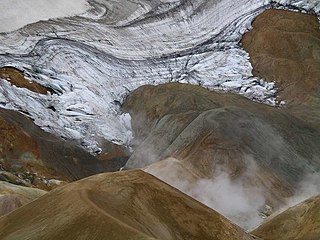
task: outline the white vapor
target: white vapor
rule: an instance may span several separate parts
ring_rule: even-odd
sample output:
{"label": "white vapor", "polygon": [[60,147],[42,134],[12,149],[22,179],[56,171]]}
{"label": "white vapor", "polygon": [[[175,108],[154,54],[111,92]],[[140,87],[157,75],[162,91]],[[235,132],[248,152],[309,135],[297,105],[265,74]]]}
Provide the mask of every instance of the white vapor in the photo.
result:
{"label": "white vapor", "polygon": [[196,184],[187,194],[222,214],[233,222],[245,229],[250,229],[256,226],[264,220],[259,215],[259,211],[265,206],[265,199],[262,193],[258,188],[246,186],[242,181],[233,181],[228,174],[221,172],[217,177],[211,180],[205,179],[199,180]]}
{"label": "white vapor", "polygon": [[307,174],[299,184],[294,196],[291,197],[286,200],[286,205],[281,207],[279,211],[277,212],[282,212],[289,208],[298,204],[314,196],[316,196],[320,194],[320,174],[316,172],[315,173]]}
{"label": "white vapor", "polygon": [[297,205],[315,196],[320,195],[320,174],[317,172],[313,172],[315,173],[310,173],[305,175],[305,176],[300,182],[298,185],[294,195],[291,197],[286,199],[284,204],[277,209],[277,211],[272,214],[269,218],[270,219],[271,219],[287,210],[288,209]]}
{"label": "white vapor", "polygon": [[53,18],[65,17],[69,16],[76,15],[83,13],[89,9],[89,5],[86,0],[1,0],[0,15],[0,32],[7,32],[11,31],[16,30],[26,25],[43,20],[47,20]]}
{"label": "white vapor", "polygon": [[255,175],[257,170],[256,163],[248,156],[245,172],[233,179],[227,172],[229,171],[223,166],[216,166],[213,177],[209,179],[196,178],[191,172],[184,168],[180,161],[172,158],[148,167],[143,170],[155,176],[188,195],[192,197],[223,215],[233,222],[245,229],[252,229],[261,223],[264,219],[259,214],[261,210],[265,207],[266,201],[262,190],[255,186],[247,184],[249,179]]}

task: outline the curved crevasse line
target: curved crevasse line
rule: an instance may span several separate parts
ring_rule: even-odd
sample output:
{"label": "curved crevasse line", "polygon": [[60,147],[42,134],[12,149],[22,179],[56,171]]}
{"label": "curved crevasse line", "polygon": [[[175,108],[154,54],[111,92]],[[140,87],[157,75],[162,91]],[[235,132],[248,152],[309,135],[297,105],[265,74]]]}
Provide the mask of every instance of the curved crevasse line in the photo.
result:
{"label": "curved crevasse line", "polygon": [[[263,6],[260,1],[244,0],[237,3],[231,3],[231,7],[228,1],[220,1],[208,1],[212,3],[211,8],[200,11],[192,17],[184,16],[187,11],[192,13],[192,9],[188,10],[179,6],[181,9],[174,14],[168,15],[164,18],[156,18],[153,22],[142,23],[134,27],[116,28],[116,25],[111,25],[103,20],[85,19],[76,17],[67,19],[62,19],[46,22],[42,22],[30,25],[14,33],[8,34],[3,37],[1,43],[0,51],[11,53],[21,53],[21,51],[30,52],[31,46],[44,37],[58,37],[84,42],[98,48],[119,58],[136,59],[159,56],[174,51],[181,51],[199,44],[211,38],[219,33],[224,27],[236,19],[240,16]],[[221,13],[229,10],[228,14]],[[244,7],[248,8],[243,11]],[[205,2],[197,0],[197,2]],[[14,43],[11,39],[15,39]]]}

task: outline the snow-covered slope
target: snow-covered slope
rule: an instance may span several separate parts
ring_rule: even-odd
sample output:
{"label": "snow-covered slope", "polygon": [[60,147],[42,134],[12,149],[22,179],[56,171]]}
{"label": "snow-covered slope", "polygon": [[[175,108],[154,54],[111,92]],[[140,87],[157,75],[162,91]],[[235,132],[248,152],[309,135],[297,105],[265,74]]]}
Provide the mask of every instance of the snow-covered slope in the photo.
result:
{"label": "snow-covered slope", "polygon": [[30,79],[55,90],[56,94],[40,95],[27,90],[11,86],[7,81],[0,81],[0,103],[1,107],[27,112],[34,119],[35,123],[47,131],[69,138],[79,139],[82,145],[92,152],[99,151],[99,139],[103,138],[121,143],[127,143],[131,140],[130,116],[121,114],[119,104],[130,91],[146,84],[158,84],[173,81],[201,85],[213,90],[221,90],[237,92],[251,99],[273,105],[276,105],[276,89],[274,83],[267,83],[251,75],[252,66],[248,60],[248,55],[238,44],[243,33],[249,28],[254,17],[266,8],[273,6],[280,8],[288,4],[295,9],[301,8],[318,13],[320,9],[320,1],[278,1],[281,5],[265,0],[213,0],[209,1],[199,0],[142,0],[138,1],[124,0],[113,1],[89,0],[90,8],[86,13],[78,16],[38,22],[26,26],[14,32],[0,34],[0,66],[13,66],[23,70]]}

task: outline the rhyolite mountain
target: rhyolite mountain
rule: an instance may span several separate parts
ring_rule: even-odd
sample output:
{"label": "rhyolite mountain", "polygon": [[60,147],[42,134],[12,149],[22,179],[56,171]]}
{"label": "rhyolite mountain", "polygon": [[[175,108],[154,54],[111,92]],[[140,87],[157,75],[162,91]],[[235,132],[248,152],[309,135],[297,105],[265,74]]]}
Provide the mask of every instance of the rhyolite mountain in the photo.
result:
{"label": "rhyolite mountain", "polygon": [[[137,130],[136,135],[137,147],[126,164],[127,168],[146,168],[152,174],[188,193],[194,182],[180,187],[180,182],[187,181],[189,177],[183,178],[182,174],[177,174],[174,167],[175,163],[169,164],[171,157],[180,161],[179,165],[187,169],[186,173],[193,173],[198,179],[215,179],[222,171],[227,173],[233,183],[242,182],[245,190],[249,196],[252,188],[261,190],[258,196],[263,197],[266,204],[276,209],[284,203],[286,198],[292,196],[305,176],[320,170],[320,132],[318,128],[313,127],[291,114],[276,108],[256,103],[237,95],[221,93],[213,93],[200,87],[174,83],[155,86],[144,86],[133,92],[126,100],[124,107],[133,117],[133,128]],[[150,169],[149,165],[168,158],[161,166],[166,169],[161,171],[154,165]]]}
{"label": "rhyolite mountain", "polygon": [[228,239],[253,240],[254,238],[229,221],[220,214],[187,196],[156,178],[140,170],[96,175],[67,185],[52,191],[39,199],[5,216],[0,219],[0,239],[7,239],[103,239],[179,239],[183,240],[187,239],[220,240]]}
{"label": "rhyolite mountain", "polygon": [[251,62],[253,66],[253,74],[267,81],[275,81],[278,88],[278,97],[285,102],[284,110],[293,114],[298,117],[319,128],[320,118],[319,107],[320,109],[320,38],[319,21],[316,15],[279,10],[267,10],[257,17],[252,24],[252,30],[246,33],[241,41],[241,45],[249,52]]}

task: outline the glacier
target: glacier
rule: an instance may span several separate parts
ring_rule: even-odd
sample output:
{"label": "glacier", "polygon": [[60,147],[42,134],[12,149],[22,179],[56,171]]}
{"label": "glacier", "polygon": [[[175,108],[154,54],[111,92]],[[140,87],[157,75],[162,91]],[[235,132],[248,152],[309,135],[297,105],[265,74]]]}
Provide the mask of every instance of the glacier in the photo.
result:
{"label": "glacier", "polygon": [[267,8],[282,8],[295,11],[303,11],[319,15],[320,9],[320,2],[313,0],[280,0],[276,1],[262,0],[241,0],[237,1],[225,0],[120,0],[116,1],[104,0],[89,0],[84,3],[87,11],[79,13],[69,13],[76,16],[64,16],[48,20],[44,17],[34,18],[34,22],[26,21],[23,27],[14,31],[0,33],[0,67],[9,66],[20,69],[29,79],[54,90],[54,94],[41,95],[12,85],[6,81],[0,81],[0,107],[17,110],[30,117],[44,130],[65,138],[77,140],[85,149],[94,154],[101,151],[99,142],[104,139],[120,144],[129,145],[132,137],[129,115],[121,112],[121,103],[131,91],[143,85],[176,82],[200,85],[211,90],[238,93],[252,100],[276,106],[278,105],[276,95],[277,89],[274,82],[266,82],[253,76],[248,53],[238,45],[242,35],[251,28],[251,23],[256,16]]}

